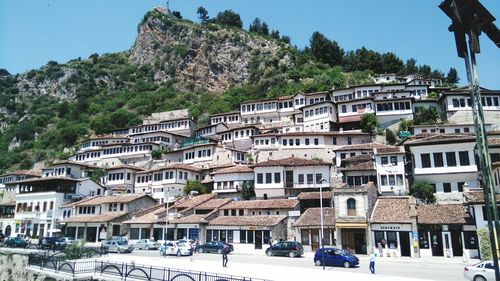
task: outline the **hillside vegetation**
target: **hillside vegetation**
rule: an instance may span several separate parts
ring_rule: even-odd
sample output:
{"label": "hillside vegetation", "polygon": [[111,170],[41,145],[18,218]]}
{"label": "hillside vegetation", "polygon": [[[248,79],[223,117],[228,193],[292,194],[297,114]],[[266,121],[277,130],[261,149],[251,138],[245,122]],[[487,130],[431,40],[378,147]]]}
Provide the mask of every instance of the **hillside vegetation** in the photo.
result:
{"label": "hillside vegetation", "polygon": [[101,55],[93,54],[87,59],[80,58],[64,63],[51,61],[41,68],[17,75],[11,75],[5,70],[0,70],[0,174],[10,170],[31,168],[34,163],[67,157],[77,142],[93,133],[102,134],[112,129],[141,124],[143,118],[154,112],[188,108],[192,117],[205,125],[208,115],[237,109],[241,101],[294,94],[299,91],[306,92],[322,91],[351,85],[371,83],[371,74],[378,72],[412,73],[419,72],[425,75],[444,75],[428,66],[417,66],[415,60],[410,60],[405,63],[392,53],[382,54],[363,48],[345,53],[336,42],[328,39],[318,32],[312,33],[310,46],[302,50],[290,45],[290,38],[281,35],[275,30],[269,32],[267,24],[259,20],[252,23],[249,31],[243,30],[237,20],[240,16],[231,11],[225,11],[213,19],[204,18],[201,24],[181,19],[179,13],[170,16],[155,10],[146,14],[138,27],[138,34],[135,44],[129,51]]}

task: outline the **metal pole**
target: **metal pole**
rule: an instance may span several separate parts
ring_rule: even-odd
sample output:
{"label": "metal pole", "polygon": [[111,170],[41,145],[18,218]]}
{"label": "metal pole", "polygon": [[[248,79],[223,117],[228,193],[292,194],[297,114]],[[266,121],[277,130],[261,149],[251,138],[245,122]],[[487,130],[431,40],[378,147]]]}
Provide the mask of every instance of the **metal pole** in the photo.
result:
{"label": "metal pole", "polygon": [[169,189],[167,186],[166,208],[166,224],[164,236],[164,240],[165,244],[168,236],[168,227],[169,221],[168,223],[169,215]]}
{"label": "metal pole", "polygon": [[[498,232],[500,228],[498,220],[498,215],[496,211],[496,202],[494,186],[492,181],[491,164],[490,156],[488,150],[487,134],[484,125],[484,118],[481,100],[479,84],[474,51],[472,49],[470,40],[469,39],[468,49],[464,53],[464,58],[469,86],[472,107],[477,149],[476,150],[479,162],[478,173],[478,180],[483,190],[485,203],[487,211],[487,216],[494,267],[495,267],[495,277],[496,281],[500,281],[500,277],[498,260],[499,252]],[[468,34],[470,39],[472,34]]]}
{"label": "metal pole", "polygon": [[324,179],[321,179],[320,182],[320,224],[321,232],[320,236],[321,242],[322,261],[323,270],[325,270],[325,260],[324,243],[323,234],[324,236],[324,231],[323,212],[323,204],[322,187],[322,183]]}

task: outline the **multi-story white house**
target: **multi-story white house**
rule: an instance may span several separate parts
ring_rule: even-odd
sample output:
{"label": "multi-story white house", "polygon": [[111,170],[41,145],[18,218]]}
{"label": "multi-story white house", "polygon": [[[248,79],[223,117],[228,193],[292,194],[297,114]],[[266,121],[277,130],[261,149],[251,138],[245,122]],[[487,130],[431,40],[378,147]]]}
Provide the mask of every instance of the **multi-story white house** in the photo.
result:
{"label": "multi-story white house", "polygon": [[30,170],[17,170],[19,171],[10,172],[0,175],[0,194],[8,191],[17,192],[18,192],[16,183],[15,182],[26,179],[33,178],[38,178],[42,175],[38,172],[37,172]]}
{"label": "multi-story white house", "polygon": [[134,193],[134,189],[135,177],[137,173],[144,170],[139,167],[131,165],[125,165],[121,164],[114,166],[105,168],[106,172],[106,176],[101,179],[101,184],[114,193]]}
{"label": "multi-story white house", "polygon": [[[446,115],[447,120],[457,123],[472,122],[472,117],[471,113],[472,109],[472,101],[471,101],[468,87],[463,87],[442,93],[438,100],[438,101]],[[485,117],[485,121],[488,123],[497,124],[500,117],[500,90],[492,90],[481,88],[481,102]]]}
{"label": "multi-story white house", "polygon": [[167,196],[172,197],[181,196],[183,193],[183,189],[187,182],[188,181],[200,180],[201,176],[201,169],[195,166],[179,163],[175,163],[151,170],[144,171],[136,173],[135,182],[135,193],[144,193],[149,194],[160,203],[165,202]]}
{"label": "multi-story white house", "polygon": [[375,106],[372,96],[364,98],[360,98],[353,100],[345,100],[336,102],[337,106],[339,127],[344,129],[357,128],[359,127],[359,123],[363,114],[370,113],[375,113]]}
{"label": "multi-story white house", "polygon": [[205,137],[214,136],[223,131],[227,131],[228,127],[225,123],[214,123],[216,124],[211,124],[207,126],[203,127],[197,128],[194,132],[195,137]]}
{"label": "multi-story white house", "polygon": [[226,164],[242,164],[246,163],[246,151],[244,151],[224,146],[211,142],[206,142],[180,148],[166,153],[165,154],[163,159],[168,163],[180,162],[186,164],[193,164],[199,167],[204,168]]}
{"label": "multi-story white house", "polygon": [[240,193],[244,184],[254,185],[254,172],[252,168],[246,165],[238,165],[236,166],[230,167],[218,170],[212,173],[213,177],[213,188],[212,193],[216,194],[220,197],[229,198],[233,198],[239,196]]}
{"label": "multi-story white house", "polygon": [[156,131],[154,132],[149,132],[139,133],[135,134],[130,137],[130,142],[134,144],[154,143],[159,145],[160,149],[171,149],[177,147],[181,145],[186,136],[177,134],[172,132],[164,131]]}
{"label": "multi-story white house", "polygon": [[303,131],[309,132],[328,131],[332,130],[334,128],[333,123],[337,121],[337,116],[336,107],[334,103],[329,101],[322,102],[304,106],[301,109],[303,113]]}
{"label": "multi-story white house", "polygon": [[209,116],[211,125],[214,125],[222,123],[229,124],[237,124],[241,123],[240,112],[238,111],[232,111],[234,112],[229,112],[211,115]]}
{"label": "multi-story white house", "polygon": [[413,115],[412,104],[414,99],[408,91],[400,91],[398,92],[381,92],[376,94],[374,99],[376,111],[376,116],[379,123],[382,127],[387,127],[402,120],[413,119]]}
{"label": "multi-story white house", "polygon": [[377,184],[379,192],[400,195],[405,195],[408,191],[408,187],[406,183],[405,166],[405,152],[403,147],[400,146],[396,147],[374,148],[375,166],[377,177]]}
{"label": "multi-story white house", "polygon": [[410,170],[412,184],[416,182],[424,181],[430,183],[434,188],[438,201],[450,201],[448,200],[462,201],[462,193],[465,182],[472,188],[476,188],[477,184],[477,168],[474,155],[475,138],[469,135],[463,135],[455,134],[451,135],[443,134],[436,134],[424,138],[407,141],[405,144],[405,149],[411,156],[410,165],[407,166]]}
{"label": "multi-story white house", "polygon": [[[430,133],[444,133],[449,134],[474,133],[475,131],[474,124],[468,123],[466,124],[446,124],[424,125],[414,125],[412,128],[414,136],[415,135]],[[491,131],[493,127],[493,124],[485,124],[486,131]]]}
{"label": "multi-story white house", "polygon": [[292,157],[282,159],[260,162],[254,165],[255,183],[255,192],[257,198],[272,198],[290,196],[296,196],[302,191],[314,191],[320,188],[326,188],[330,186],[331,171],[331,164],[320,160],[310,160]]}
{"label": "multi-story white house", "polygon": [[170,118],[164,119],[160,121],[149,121],[145,120],[143,125],[136,126],[129,128],[129,136],[132,136],[136,134],[143,133],[151,132],[164,131],[173,132],[180,135],[189,136],[191,135],[196,125],[194,121],[189,117],[179,117],[175,118]]}
{"label": "multi-story white house", "polygon": [[361,144],[354,144],[342,146],[335,149],[335,166],[338,168],[342,166],[341,164],[343,159],[360,155],[373,155],[373,148],[382,148],[391,147],[382,144],[376,143],[363,143]]}

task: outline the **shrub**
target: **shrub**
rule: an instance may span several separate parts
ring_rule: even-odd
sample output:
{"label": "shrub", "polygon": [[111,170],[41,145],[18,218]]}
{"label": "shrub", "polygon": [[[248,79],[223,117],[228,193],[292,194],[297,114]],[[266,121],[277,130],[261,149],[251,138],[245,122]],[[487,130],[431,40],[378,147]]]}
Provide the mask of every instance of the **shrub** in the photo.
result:
{"label": "shrub", "polygon": [[481,256],[481,260],[491,260],[492,258],[492,252],[489,233],[489,229],[487,228],[482,228],[477,231],[479,243],[479,248]]}
{"label": "shrub", "polygon": [[435,201],[434,191],[432,187],[429,183],[425,182],[415,182],[412,186],[410,191],[410,195],[414,196],[414,197],[423,201],[426,203],[434,203]]}
{"label": "shrub", "polygon": [[371,113],[366,113],[362,115],[361,120],[361,124],[360,124],[362,132],[368,133],[372,133],[374,132],[378,125],[377,119],[375,115]]}
{"label": "shrub", "polygon": [[386,129],[385,133],[386,139],[386,143],[391,144],[391,145],[395,144],[396,140],[396,138],[394,134],[391,129]]}

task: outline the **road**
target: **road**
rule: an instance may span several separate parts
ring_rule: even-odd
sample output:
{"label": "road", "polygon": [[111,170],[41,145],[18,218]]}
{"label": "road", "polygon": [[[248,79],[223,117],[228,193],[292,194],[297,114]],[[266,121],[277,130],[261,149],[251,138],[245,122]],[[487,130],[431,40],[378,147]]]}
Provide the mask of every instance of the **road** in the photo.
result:
{"label": "road", "polygon": [[[465,280],[463,274],[464,264],[448,263],[429,263],[405,261],[378,260],[376,266],[376,271],[377,275],[398,277],[405,277],[432,280],[454,281],[459,280]],[[252,265],[252,268],[259,268],[259,266],[266,266],[289,267],[292,269],[321,269],[313,265],[312,258],[305,258],[271,257],[246,254],[233,253],[229,255],[229,267],[231,263]],[[143,257],[149,257],[156,260],[160,257],[158,251],[153,250],[149,251],[141,250],[137,250],[130,254],[122,254],[119,259],[125,261],[133,260],[133,257],[142,257],[140,260],[148,260]],[[196,270],[196,261],[207,263],[214,265],[221,263],[221,255],[203,253],[205,254],[195,254],[192,261],[195,266],[191,269]],[[359,267],[347,269],[334,267],[336,268],[327,267],[328,272],[351,273],[366,274],[368,271],[368,263],[362,259]],[[171,266],[180,261],[179,259],[183,260],[187,263],[191,262],[190,257],[186,257],[166,256],[164,266]],[[242,272],[241,275],[246,275]]]}

